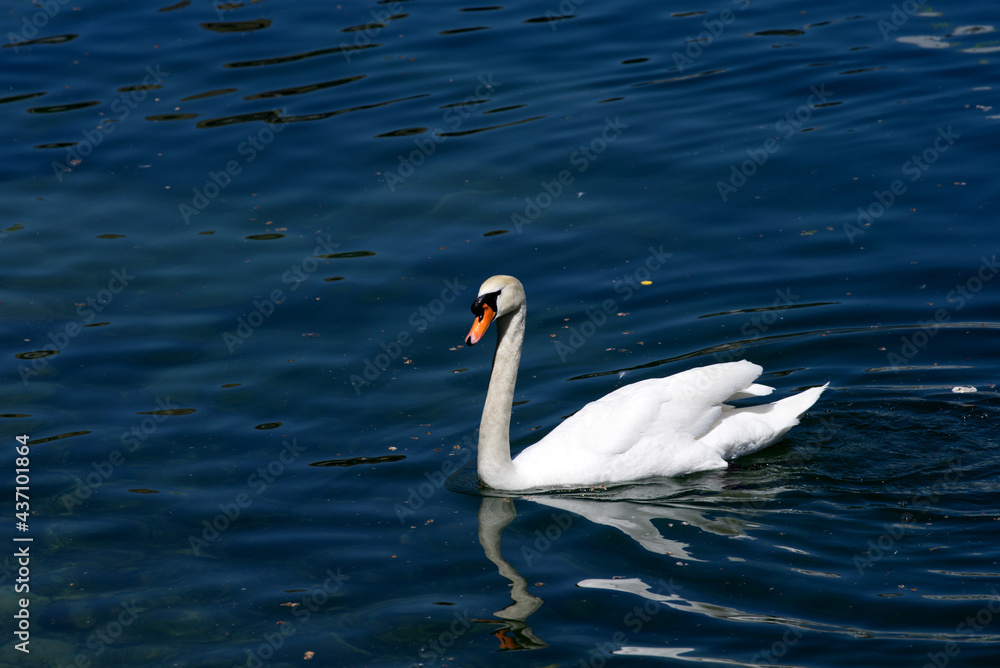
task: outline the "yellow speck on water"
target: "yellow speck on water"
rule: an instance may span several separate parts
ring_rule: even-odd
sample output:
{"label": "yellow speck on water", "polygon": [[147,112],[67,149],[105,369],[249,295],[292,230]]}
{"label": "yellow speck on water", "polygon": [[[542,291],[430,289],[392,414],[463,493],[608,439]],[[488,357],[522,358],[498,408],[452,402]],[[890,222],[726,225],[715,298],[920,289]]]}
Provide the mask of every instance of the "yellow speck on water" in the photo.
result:
{"label": "yellow speck on water", "polygon": [[644,280],[646,281],[641,281],[641,285],[645,286],[652,285],[652,281],[648,280]]}

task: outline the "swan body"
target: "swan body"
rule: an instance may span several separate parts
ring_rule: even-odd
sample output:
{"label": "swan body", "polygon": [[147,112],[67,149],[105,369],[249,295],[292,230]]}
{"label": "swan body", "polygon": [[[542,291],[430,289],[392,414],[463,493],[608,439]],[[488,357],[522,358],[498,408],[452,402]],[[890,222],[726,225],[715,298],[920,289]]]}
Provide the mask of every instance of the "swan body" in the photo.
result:
{"label": "swan body", "polygon": [[773,403],[740,408],[727,405],[726,401],[770,394],[774,389],[754,382],[764,369],[748,361],[715,364],[688,370],[665,378],[643,380],[621,388],[585,406],[512,460],[510,454],[509,431],[513,396],[525,328],[526,301],[523,286],[515,277],[500,275],[485,280],[471,309],[476,317],[465,343],[472,346],[482,338],[492,321],[497,325],[497,345],[479,433],[478,474],[483,485],[500,490],[520,490],[626,482],[652,477],[667,477],[726,467],[728,461],[757,451],[780,440],[828,386],[815,387]]}

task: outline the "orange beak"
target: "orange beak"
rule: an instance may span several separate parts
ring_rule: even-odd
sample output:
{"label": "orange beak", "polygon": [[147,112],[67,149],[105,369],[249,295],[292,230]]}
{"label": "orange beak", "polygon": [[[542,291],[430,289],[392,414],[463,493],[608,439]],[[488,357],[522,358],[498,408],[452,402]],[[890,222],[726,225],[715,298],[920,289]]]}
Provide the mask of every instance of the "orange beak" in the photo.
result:
{"label": "orange beak", "polygon": [[479,342],[482,337],[485,333],[496,314],[494,310],[487,304],[483,304],[483,311],[482,315],[476,318],[465,340],[467,345],[472,346]]}

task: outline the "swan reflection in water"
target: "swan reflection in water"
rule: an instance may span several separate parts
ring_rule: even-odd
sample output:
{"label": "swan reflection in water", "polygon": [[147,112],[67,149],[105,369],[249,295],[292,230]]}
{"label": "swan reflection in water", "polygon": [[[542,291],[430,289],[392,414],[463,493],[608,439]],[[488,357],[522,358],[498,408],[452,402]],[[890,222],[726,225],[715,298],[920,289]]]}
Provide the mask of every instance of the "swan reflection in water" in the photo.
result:
{"label": "swan reflection in water", "polygon": [[[668,528],[673,523],[687,524],[714,534],[736,538],[748,537],[744,529],[752,527],[753,523],[730,516],[723,518],[712,517],[719,509],[701,509],[691,504],[677,501],[665,502],[663,498],[689,488],[671,480],[660,480],[656,484],[634,485],[592,493],[592,498],[550,494],[516,497],[519,501],[535,503],[582,517],[596,524],[613,527],[626,535],[648,551],[680,560],[701,561],[690,554],[688,544],[664,537],[652,521],[663,520]],[[501,639],[501,649],[537,649],[549,646],[528,627],[527,619],[543,605],[544,601],[528,591],[528,581],[501,554],[501,534],[517,515],[513,498],[483,495],[479,511],[479,539],[487,558],[496,565],[499,573],[511,583],[511,605],[493,614],[504,623],[502,629],[494,634]],[[758,506],[782,490],[771,488],[767,490],[731,497],[740,500],[749,508]],[[724,475],[705,475],[699,487],[702,492],[715,486],[717,495],[724,497],[728,494],[722,489]],[[686,603],[671,591],[667,593],[652,593],[677,604]],[[572,531],[572,518],[559,522],[561,531]],[[641,582],[636,580],[635,591],[642,591]],[[657,591],[667,591],[660,582]],[[624,580],[611,580],[622,585]]]}
{"label": "swan reflection in water", "polygon": [[[762,624],[775,627],[773,638],[802,637],[807,631],[841,637],[963,643],[977,640],[972,636],[935,630],[926,633],[863,628],[825,623],[802,618],[758,613],[696,599],[697,591],[685,591],[685,579],[671,574],[667,569],[679,560],[705,562],[712,558],[698,559],[695,547],[664,537],[654,522],[682,523],[719,536],[752,539],[749,533],[762,525],[751,518],[771,512],[762,508],[784,489],[726,489],[724,473],[699,477],[697,489],[689,486],[682,492],[680,482],[670,480],[595,493],[583,492],[591,497],[547,494],[515,497],[519,503],[531,502],[574,514],[597,524],[614,527],[648,551],[670,557],[662,574],[643,579],[615,577],[579,579],[575,584],[581,588],[625,593],[641,599],[641,609],[648,618],[663,611],[692,614],[735,623]],[[487,558],[496,565],[500,574],[511,582],[511,605],[493,614],[504,623],[496,634],[503,650],[543,648],[549,646],[527,625],[527,619],[545,603],[528,590],[528,581],[500,553],[501,532],[517,517],[513,498],[482,495],[479,513],[479,538]],[[682,659],[689,661],[714,661],[718,659],[693,655],[694,647],[667,646],[667,640],[656,642],[655,634],[638,631],[627,615],[622,621],[622,629],[613,632],[600,647],[608,654]],[[579,528],[571,519],[558,521],[562,536]],[[755,660],[749,663],[726,659],[729,664],[745,666],[761,665]],[[815,573],[827,577],[842,577],[837,573]],[[695,504],[712,502],[712,507],[699,507]],[[558,549],[558,537],[548,549]],[[678,491],[670,494],[671,485]]]}
{"label": "swan reflection in water", "polygon": [[526,622],[527,618],[539,609],[545,601],[529,593],[527,580],[502,556],[500,546],[502,530],[517,516],[511,499],[495,497],[483,496],[479,511],[479,539],[487,558],[497,566],[499,573],[512,583],[511,594],[512,604],[492,614],[505,622],[502,629],[493,633],[501,640],[501,649],[539,649],[549,646],[536,636]]}

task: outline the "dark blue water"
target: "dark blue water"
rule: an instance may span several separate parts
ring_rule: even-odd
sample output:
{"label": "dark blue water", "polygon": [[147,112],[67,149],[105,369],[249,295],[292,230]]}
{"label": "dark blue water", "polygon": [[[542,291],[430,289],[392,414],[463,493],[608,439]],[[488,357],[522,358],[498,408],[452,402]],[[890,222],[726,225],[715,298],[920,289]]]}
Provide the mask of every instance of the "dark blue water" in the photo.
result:
{"label": "dark blue water", "polygon": [[[439,2],[287,3],[19,3],[6,11],[0,102],[0,301],[8,547],[0,561],[4,620],[0,664],[25,666],[583,666],[677,663],[807,666],[992,666],[1000,639],[998,380],[997,83],[1000,13],[988,3],[811,5],[744,0],[688,5],[578,1],[476,5]],[[463,347],[479,283],[498,272],[517,275],[528,290],[528,327],[511,430],[515,450],[533,442],[586,402],[630,382],[719,361],[750,358],[780,394],[829,381],[832,387],[783,442],[720,471],[609,489],[521,498],[483,496],[474,479],[475,439],[491,362],[490,346]]]}

